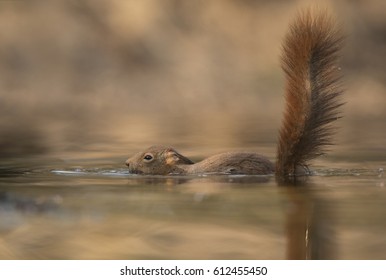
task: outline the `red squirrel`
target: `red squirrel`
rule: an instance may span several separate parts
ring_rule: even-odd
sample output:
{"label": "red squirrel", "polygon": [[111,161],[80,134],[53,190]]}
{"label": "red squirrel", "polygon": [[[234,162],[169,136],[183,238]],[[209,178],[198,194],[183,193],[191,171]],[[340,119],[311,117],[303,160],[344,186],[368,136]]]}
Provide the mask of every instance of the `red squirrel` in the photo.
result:
{"label": "red squirrel", "polygon": [[325,13],[320,12],[315,14],[309,11],[298,14],[290,27],[282,45],[281,66],[285,76],[285,98],[286,106],[279,134],[276,165],[260,154],[232,152],[215,155],[196,163],[179,153],[171,147],[153,146],[133,156],[126,161],[130,173],[159,175],[211,173],[222,174],[274,174],[278,176],[303,175],[308,173],[308,161],[324,153],[327,145],[331,145],[331,138],[334,131],[331,124],[340,117],[339,110],[342,105],[340,98],[342,93],[340,69],[338,65],[338,53],[341,48],[343,38],[335,21]]}

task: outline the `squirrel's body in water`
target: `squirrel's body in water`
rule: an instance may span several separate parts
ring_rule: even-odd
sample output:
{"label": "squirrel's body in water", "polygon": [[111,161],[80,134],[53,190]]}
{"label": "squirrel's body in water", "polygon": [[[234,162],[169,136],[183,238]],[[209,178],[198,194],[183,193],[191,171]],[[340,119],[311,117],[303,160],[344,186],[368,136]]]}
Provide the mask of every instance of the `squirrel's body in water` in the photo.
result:
{"label": "squirrel's body in water", "polygon": [[160,175],[179,174],[217,173],[234,174],[270,174],[274,173],[278,176],[305,174],[307,170],[308,161],[322,154],[326,146],[331,144],[331,138],[333,130],[331,123],[339,117],[339,108],[342,104],[339,99],[342,92],[340,85],[340,69],[337,64],[338,56],[342,41],[342,37],[333,20],[323,13],[314,15],[310,12],[305,12],[297,17],[291,26],[287,35],[284,40],[281,61],[286,80],[285,96],[286,108],[279,135],[279,141],[277,149],[277,160],[275,165],[265,157],[255,153],[225,153],[216,155],[195,163],[180,154],[171,147],[152,146],[144,152],[139,153],[128,159],[126,163],[131,173]]}

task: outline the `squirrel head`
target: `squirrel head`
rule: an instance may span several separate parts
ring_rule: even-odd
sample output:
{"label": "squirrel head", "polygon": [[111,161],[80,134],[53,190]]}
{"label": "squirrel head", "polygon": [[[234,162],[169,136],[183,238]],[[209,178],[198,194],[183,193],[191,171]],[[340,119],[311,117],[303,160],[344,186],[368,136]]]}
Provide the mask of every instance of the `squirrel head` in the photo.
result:
{"label": "squirrel head", "polygon": [[138,153],[131,157],[126,161],[130,173],[140,174],[166,175],[175,173],[178,174],[183,173],[183,169],[179,168],[178,165],[182,165],[193,164],[194,162],[178,153],[177,151],[170,147],[155,146],[151,146],[143,152]]}

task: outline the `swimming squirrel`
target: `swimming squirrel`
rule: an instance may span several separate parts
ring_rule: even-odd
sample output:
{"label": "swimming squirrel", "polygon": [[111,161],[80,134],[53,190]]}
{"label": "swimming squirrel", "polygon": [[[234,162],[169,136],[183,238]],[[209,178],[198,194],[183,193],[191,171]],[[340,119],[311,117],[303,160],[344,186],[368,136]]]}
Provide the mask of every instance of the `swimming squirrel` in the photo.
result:
{"label": "swimming squirrel", "polygon": [[202,173],[235,174],[270,174],[274,173],[279,177],[291,175],[304,175],[308,173],[308,161],[324,153],[326,146],[331,145],[331,139],[334,129],[331,124],[340,117],[339,109],[343,103],[339,100],[342,93],[340,69],[337,64],[343,38],[335,21],[326,14],[321,12],[314,14],[309,10],[299,14],[290,26],[282,47],[281,66],[285,76],[285,97],[286,107],[279,134],[276,165],[260,154],[232,152],[215,155],[196,163],[179,153],[171,147],[153,146],[133,156],[126,161],[130,173],[159,175],[178,174],[198,174]]}

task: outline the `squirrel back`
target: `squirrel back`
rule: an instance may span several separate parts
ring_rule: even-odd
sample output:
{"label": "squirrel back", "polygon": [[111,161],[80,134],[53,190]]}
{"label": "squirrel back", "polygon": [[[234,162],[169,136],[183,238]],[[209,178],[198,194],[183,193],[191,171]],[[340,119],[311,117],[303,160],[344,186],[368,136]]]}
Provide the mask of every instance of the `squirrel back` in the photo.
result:
{"label": "squirrel back", "polygon": [[324,13],[314,15],[309,11],[298,15],[284,40],[282,58],[282,68],[285,74],[286,82],[285,94],[286,106],[278,141],[276,167],[266,158],[256,153],[226,153],[213,156],[196,163],[185,157],[172,148],[168,147],[153,146],[144,152],[139,153],[128,159],[126,163],[131,173],[164,175],[173,174],[219,173],[224,174],[269,174],[276,172],[276,177],[282,177],[290,175],[302,175],[308,172],[308,161],[324,153],[326,146],[331,145],[331,137],[334,131],[331,123],[339,118],[339,109],[342,104],[339,99],[342,92],[340,85],[340,69],[337,65],[339,51],[341,47],[342,37],[334,21]]}
{"label": "squirrel back", "polygon": [[280,176],[300,174],[307,170],[308,161],[324,153],[326,146],[331,145],[331,137],[334,131],[331,123],[339,118],[339,108],[342,104],[339,99],[342,92],[340,81],[341,76],[340,69],[337,64],[338,60],[338,53],[341,47],[343,38],[335,22],[324,13],[313,15],[309,10],[299,15],[290,27],[283,44],[282,61],[282,68],[285,74],[286,85],[285,92],[286,107],[280,131],[277,150],[276,175]]}
{"label": "squirrel back", "polygon": [[218,154],[207,158],[199,162],[195,163],[188,158],[180,154],[174,149],[170,147],[156,146],[151,146],[143,152],[138,153],[127,160],[126,163],[129,169],[130,173],[139,174],[165,175],[176,174],[200,174],[204,173],[227,174],[244,174],[248,175],[259,174],[272,174],[274,171],[274,164],[265,157],[256,153],[244,152],[231,152]]}

